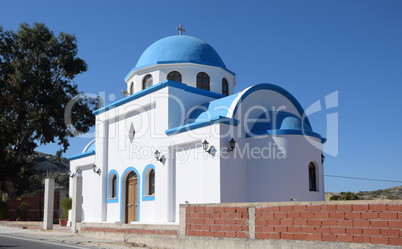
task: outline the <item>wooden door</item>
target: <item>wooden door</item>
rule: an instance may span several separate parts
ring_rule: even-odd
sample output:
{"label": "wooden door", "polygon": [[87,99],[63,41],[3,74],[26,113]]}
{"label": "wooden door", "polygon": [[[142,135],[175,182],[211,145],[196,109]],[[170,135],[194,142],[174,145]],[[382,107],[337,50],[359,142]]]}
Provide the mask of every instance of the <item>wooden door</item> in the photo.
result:
{"label": "wooden door", "polygon": [[133,221],[137,221],[137,193],[138,181],[137,177],[134,177],[127,180],[127,189],[126,194],[127,194],[126,198],[127,202],[126,211],[126,223],[129,223]]}

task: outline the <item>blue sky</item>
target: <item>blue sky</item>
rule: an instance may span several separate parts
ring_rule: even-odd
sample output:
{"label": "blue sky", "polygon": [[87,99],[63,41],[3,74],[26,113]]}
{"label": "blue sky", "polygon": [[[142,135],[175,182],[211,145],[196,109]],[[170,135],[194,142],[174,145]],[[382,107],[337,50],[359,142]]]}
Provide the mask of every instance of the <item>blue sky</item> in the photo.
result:
{"label": "blue sky", "polygon": [[[326,114],[339,113],[339,133],[338,156],[327,155],[324,168],[325,174],[402,181],[402,134],[399,129],[402,122],[402,105],[401,101],[402,81],[402,1],[361,0],[315,1],[306,0],[268,1],[116,1],[91,0],[61,1],[2,1],[0,3],[0,24],[3,28],[17,30],[20,23],[43,22],[57,34],[63,32],[75,34],[78,40],[79,54],[89,65],[88,71],[74,79],[82,92],[91,93],[105,92],[105,97],[114,94],[121,98],[120,90],[126,88],[124,77],[134,67],[142,52],[154,42],[164,37],[178,34],[175,28],[181,23],[186,30],[185,34],[197,37],[207,42],[215,48],[229,69],[237,74],[236,92],[259,83],[272,83],[283,87],[295,96],[305,109],[318,100],[325,104],[325,96],[335,91],[339,94],[338,107],[323,110],[310,116],[310,120],[315,131],[325,136],[327,124]],[[382,182],[344,179],[325,177],[325,191],[349,191],[372,190],[391,187],[401,184]],[[65,156],[79,154],[90,139],[76,138],[69,141],[71,145]],[[39,152],[55,153],[59,146],[50,145],[38,147]]]}

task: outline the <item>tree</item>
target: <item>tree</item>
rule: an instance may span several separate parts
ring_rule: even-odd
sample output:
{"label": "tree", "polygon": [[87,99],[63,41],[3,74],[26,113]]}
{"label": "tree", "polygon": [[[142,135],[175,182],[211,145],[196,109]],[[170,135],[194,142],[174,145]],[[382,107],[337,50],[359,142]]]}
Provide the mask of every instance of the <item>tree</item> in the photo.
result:
{"label": "tree", "polygon": [[[44,144],[58,142],[60,149],[57,153],[58,157],[69,147],[68,138],[87,132],[96,120],[92,111],[100,107],[101,103],[100,98],[89,98],[84,96],[73,81],[76,75],[83,73],[87,70],[87,65],[83,59],[77,57],[78,50],[75,35],[60,33],[57,37],[42,23],[35,23],[31,26],[23,22],[17,31],[6,31],[0,26],[0,156],[0,179],[10,199],[14,199],[23,192],[27,185],[32,163],[29,157],[39,143]],[[71,101],[75,103],[72,107],[69,116],[72,122],[66,126],[65,119],[65,111]],[[74,98],[80,94],[81,98]]]}

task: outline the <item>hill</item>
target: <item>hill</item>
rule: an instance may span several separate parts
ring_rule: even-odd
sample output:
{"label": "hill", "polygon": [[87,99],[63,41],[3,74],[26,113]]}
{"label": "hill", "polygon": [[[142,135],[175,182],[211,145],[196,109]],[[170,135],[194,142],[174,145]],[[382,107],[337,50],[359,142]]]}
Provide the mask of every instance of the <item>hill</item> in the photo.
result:
{"label": "hill", "polygon": [[29,179],[29,188],[24,195],[31,195],[37,191],[44,189],[44,181],[48,176],[55,179],[55,189],[61,188],[68,189],[69,175],[69,160],[63,157],[57,158],[53,155],[47,154],[40,152],[34,152],[31,158],[34,165],[32,169],[32,175]]}
{"label": "hill", "polygon": [[[402,185],[391,188],[372,191],[360,191],[354,194],[358,197],[359,200],[366,200],[387,199],[394,200],[398,199],[402,199]],[[337,193],[327,192],[329,193],[325,193],[325,198],[328,202],[332,196],[339,196],[343,193]]]}

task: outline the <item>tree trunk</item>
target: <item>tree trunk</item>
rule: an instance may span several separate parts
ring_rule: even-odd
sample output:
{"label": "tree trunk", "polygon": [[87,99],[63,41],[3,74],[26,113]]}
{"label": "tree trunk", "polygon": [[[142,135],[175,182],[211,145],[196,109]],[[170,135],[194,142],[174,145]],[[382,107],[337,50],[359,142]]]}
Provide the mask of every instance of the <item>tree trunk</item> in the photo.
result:
{"label": "tree trunk", "polygon": [[9,180],[6,180],[5,182],[6,190],[8,195],[8,199],[11,200],[15,200],[17,196],[16,195],[16,191],[13,181]]}

